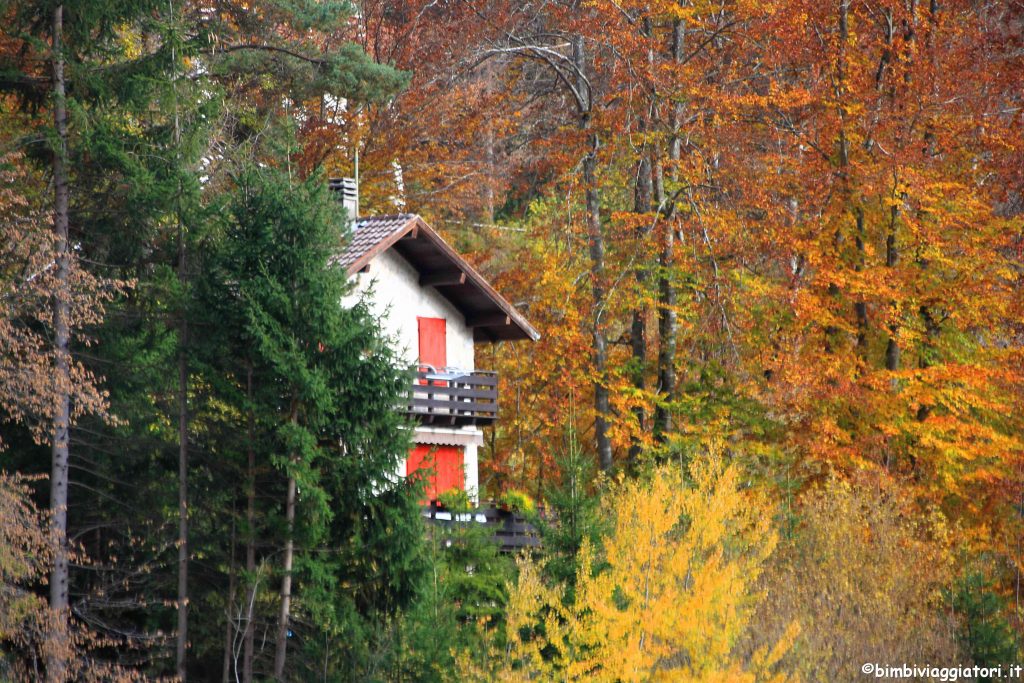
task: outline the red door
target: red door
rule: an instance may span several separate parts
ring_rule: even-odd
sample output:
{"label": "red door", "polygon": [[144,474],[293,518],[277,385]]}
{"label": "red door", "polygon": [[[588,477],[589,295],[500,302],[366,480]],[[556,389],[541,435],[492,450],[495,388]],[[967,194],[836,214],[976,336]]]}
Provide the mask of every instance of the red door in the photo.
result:
{"label": "red door", "polygon": [[447,366],[446,349],[446,321],[442,318],[432,318],[418,317],[419,363],[433,366],[436,370],[441,370]]}
{"label": "red door", "polygon": [[428,478],[425,489],[425,496],[426,500],[421,503],[437,500],[439,494],[454,489],[464,490],[465,486],[464,477],[464,455],[462,446],[417,444],[409,455],[406,465],[406,475],[411,475],[418,470],[432,469],[433,473]]}

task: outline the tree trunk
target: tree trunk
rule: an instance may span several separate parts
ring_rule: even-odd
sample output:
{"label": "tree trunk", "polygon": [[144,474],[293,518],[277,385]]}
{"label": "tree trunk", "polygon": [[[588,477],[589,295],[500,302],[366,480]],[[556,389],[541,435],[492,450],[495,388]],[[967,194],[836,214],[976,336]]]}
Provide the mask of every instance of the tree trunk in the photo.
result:
{"label": "tree trunk", "polygon": [[[867,304],[862,295],[860,295],[860,300],[854,303],[854,310],[857,326],[856,346],[859,354],[863,360],[867,361],[868,326]],[[864,210],[859,205],[853,209],[856,228],[855,239],[855,247],[857,252],[856,261],[854,268],[857,273],[862,273],[866,265],[865,224]]]}
{"label": "tree trunk", "polygon": [[222,683],[229,683],[235,629],[232,617],[236,595],[236,527],[235,523],[236,511],[232,505],[232,523],[231,527],[228,593],[227,603],[225,611],[225,635],[222,668]]}
{"label": "tree trunk", "polygon": [[[188,392],[189,372],[186,352],[189,341],[187,299],[182,301],[180,316],[180,345],[178,357],[178,428],[179,448],[178,477],[179,481],[178,500],[179,517],[176,658],[176,670],[179,680],[184,683],[187,679],[188,615],[189,600],[188,593],[189,531],[188,508],[188,463],[189,455],[188,432],[189,419],[188,408]],[[181,216],[180,197],[182,189],[179,183],[176,207],[178,226],[178,278],[183,296],[187,296],[187,254],[186,235]],[[176,157],[180,146],[180,126],[175,83],[174,137]]]}
{"label": "tree trunk", "polygon": [[[189,557],[188,540],[188,412],[187,404],[188,371],[184,348],[179,352],[178,371],[179,473],[178,507],[179,511],[177,611],[176,662],[177,677],[182,681],[187,680],[188,608],[188,561]],[[182,345],[187,344],[188,324],[183,317],[181,325]]]}
{"label": "tree trunk", "polygon": [[[648,310],[647,305],[639,305],[634,309],[631,327],[631,353],[633,366],[632,379],[634,387],[642,394],[646,389],[645,379],[647,352],[647,334],[646,325]],[[637,166],[634,197],[634,214],[649,214],[651,210],[653,187],[653,177],[651,161],[644,148]],[[647,264],[639,263],[635,269],[634,276],[641,296],[645,296],[648,280]],[[642,404],[633,408],[633,415],[640,433],[646,431],[646,412]],[[633,437],[629,452],[629,466],[634,468],[641,451],[641,447],[638,437]],[[643,243],[651,230],[647,225],[637,229],[636,237],[639,243],[638,247],[645,253],[646,249]]]}
{"label": "tree trunk", "polygon": [[600,219],[600,199],[595,179],[596,153],[599,138],[593,134],[590,149],[584,161],[584,181],[587,185],[586,200],[588,219],[589,247],[594,308],[592,323],[593,357],[597,379],[594,386],[595,402],[595,436],[600,467],[606,473],[612,469],[612,452],[608,429],[610,410],[607,364],[607,344],[604,333],[602,319],[605,305],[604,278],[604,250],[603,235]]}
{"label": "tree trunk", "polygon": [[255,529],[255,453],[254,445],[255,433],[255,421],[252,407],[253,395],[253,373],[251,361],[247,365],[247,399],[248,403],[247,420],[248,443],[247,448],[247,503],[246,518],[247,522],[246,555],[246,571],[251,583],[246,599],[246,620],[243,641],[242,683],[253,683],[254,631],[254,609],[256,584],[253,578],[256,570],[255,551],[256,534]]}
{"label": "tree trunk", "polygon": [[295,514],[296,492],[296,481],[294,476],[289,476],[287,488],[286,507],[286,518],[287,534],[283,562],[283,573],[280,596],[281,600],[278,630],[276,640],[274,674],[276,681],[283,681],[286,657],[290,612],[290,606],[294,544],[293,535]]}
{"label": "tree trunk", "polygon": [[[663,442],[667,433],[672,429],[671,413],[667,403],[672,401],[676,386],[675,361],[677,342],[676,295],[671,274],[673,263],[675,228],[674,224],[664,224],[661,239],[658,275],[658,327],[659,347],[657,363],[658,387],[660,398],[654,417],[654,434],[657,441]],[[672,179],[678,179],[678,164],[681,158],[681,140],[679,134],[684,108],[680,101],[673,106],[672,121],[672,134],[669,147]],[[685,42],[685,24],[681,19],[673,23],[671,50],[673,61],[678,64],[682,61]],[[668,211],[673,218],[677,214],[671,207]]]}
{"label": "tree trunk", "polygon": [[591,325],[592,339],[592,357],[597,378],[594,383],[595,425],[595,436],[599,465],[603,471],[610,471],[612,466],[612,452],[608,429],[610,410],[607,364],[607,345],[602,322],[605,304],[604,273],[604,244],[600,213],[600,193],[596,180],[597,156],[600,144],[598,134],[592,130],[591,118],[592,110],[592,96],[586,76],[586,57],[583,37],[576,35],[572,39],[573,62],[577,77],[579,128],[586,132],[589,148],[583,159],[582,165],[586,207],[593,306]]}
{"label": "tree trunk", "polygon": [[[839,126],[837,138],[839,170],[838,174],[844,197],[849,197],[849,179],[848,175],[849,157],[849,145],[845,129],[846,118],[844,105],[845,101],[846,53],[846,46],[849,39],[849,28],[848,17],[850,0],[839,0],[838,23],[839,36],[836,62],[835,95],[838,110]],[[826,325],[824,329],[824,350],[827,355],[835,352],[834,342],[838,342],[839,328],[834,325]],[[833,238],[836,251],[840,251],[845,240],[841,225],[836,227]],[[838,284],[831,281],[826,289],[831,300],[838,300],[841,294]]]}
{"label": "tree trunk", "polygon": [[[631,353],[633,366],[632,379],[634,387],[642,398],[646,390],[647,354],[648,347],[647,330],[648,306],[643,303],[634,308],[631,327]],[[634,192],[634,214],[647,215],[651,213],[654,181],[652,154],[646,141],[641,144],[636,174]],[[646,301],[646,290],[648,286],[648,265],[645,239],[654,227],[653,221],[637,226],[636,235],[638,246],[637,265],[634,272],[639,295]],[[656,104],[657,93],[653,93],[646,112],[639,117],[638,126],[641,139],[645,139],[650,127],[650,119]],[[647,414],[642,402],[632,409],[639,435],[647,431]],[[635,467],[641,451],[640,439],[635,435],[631,440],[628,458],[630,469]],[[642,38],[649,42],[653,29],[650,17],[644,17],[640,31]],[[649,75],[653,80],[654,72],[654,55],[649,46],[647,51]]]}
{"label": "tree trunk", "polygon": [[[897,371],[900,366],[900,349],[897,342],[898,324],[895,320],[889,324],[885,361],[886,369],[890,371]],[[898,207],[894,206],[891,209],[891,218],[890,227],[886,242],[886,266],[893,269],[898,264],[899,254],[896,238]],[[895,311],[895,305],[891,304],[891,309]]]}
{"label": "tree trunk", "polygon": [[63,681],[65,674],[65,659],[68,647],[67,636],[69,574],[67,542],[67,519],[69,468],[70,376],[69,342],[70,338],[69,323],[69,189],[67,165],[67,120],[63,46],[63,5],[57,5],[52,14],[52,55],[54,110],[54,123],[58,145],[53,156],[53,171],[55,192],[54,219],[56,276],[58,284],[58,292],[53,301],[54,355],[54,381],[58,389],[58,397],[53,416],[51,492],[50,508],[53,516],[52,523],[57,545],[50,581],[50,605],[55,614],[55,623],[49,635],[51,641],[46,674],[49,681]]}

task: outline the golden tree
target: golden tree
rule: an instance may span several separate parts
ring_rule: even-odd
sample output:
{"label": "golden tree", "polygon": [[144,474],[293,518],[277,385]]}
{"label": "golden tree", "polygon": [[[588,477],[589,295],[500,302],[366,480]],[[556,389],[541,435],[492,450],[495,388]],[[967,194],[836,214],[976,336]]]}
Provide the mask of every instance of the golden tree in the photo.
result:
{"label": "golden tree", "polygon": [[941,591],[953,581],[953,559],[948,550],[949,534],[941,514],[925,515],[917,512],[895,485],[863,478],[854,483],[833,479],[805,496],[800,509],[801,522],[789,539],[781,544],[762,577],[767,590],[754,618],[754,642],[771,642],[791,621],[798,620],[803,629],[782,664],[806,681],[856,677],[865,662],[956,661],[958,652],[954,636],[955,623],[950,614],[943,614]]}
{"label": "golden tree", "polygon": [[772,673],[796,633],[796,626],[787,626],[776,642],[740,658],[736,646],[748,629],[756,594],[756,582],[777,541],[762,502],[741,487],[739,469],[727,465],[716,450],[695,459],[686,472],[677,466],[660,466],[646,479],[627,479],[614,485],[608,500],[613,518],[612,530],[598,549],[585,544],[581,556],[575,599],[566,605],[566,588],[545,584],[540,566],[522,560],[518,583],[511,589],[505,645],[493,648],[483,665],[463,657],[463,673],[469,677],[486,675],[502,680],[564,679],[600,681],[740,681],[785,680],[785,675]]}

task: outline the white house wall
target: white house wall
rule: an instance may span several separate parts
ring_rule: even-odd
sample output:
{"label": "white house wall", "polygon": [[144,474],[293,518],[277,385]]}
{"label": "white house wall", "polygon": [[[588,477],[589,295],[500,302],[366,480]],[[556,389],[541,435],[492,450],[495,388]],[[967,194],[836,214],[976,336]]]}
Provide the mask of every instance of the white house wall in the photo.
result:
{"label": "white house wall", "polygon": [[[385,334],[395,342],[396,348],[409,366],[418,364],[418,317],[442,318],[446,319],[446,353],[448,366],[464,370],[475,370],[472,329],[466,326],[464,316],[432,287],[420,286],[418,271],[402,257],[391,249],[372,259],[367,272],[354,276],[355,290],[342,304],[351,306],[364,294],[372,312],[380,321]],[[478,447],[482,442],[482,432],[474,427],[458,429],[417,426],[413,440],[418,443],[437,444],[460,444],[464,446],[465,485],[471,500],[478,503]],[[396,475],[404,477],[407,463],[403,460],[398,465]]]}
{"label": "white house wall", "polygon": [[370,261],[368,272],[356,274],[356,294],[363,294],[372,287],[372,295],[368,298],[373,312],[381,321],[387,335],[395,340],[404,360],[411,365],[418,363],[418,330],[417,317],[444,318],[446,322],[446,352],[448,366],[464,370],[475,370],[472,329],[466,326],[464,316],[432,287],[419,285],[419,272],[394,250],[387,250]]}

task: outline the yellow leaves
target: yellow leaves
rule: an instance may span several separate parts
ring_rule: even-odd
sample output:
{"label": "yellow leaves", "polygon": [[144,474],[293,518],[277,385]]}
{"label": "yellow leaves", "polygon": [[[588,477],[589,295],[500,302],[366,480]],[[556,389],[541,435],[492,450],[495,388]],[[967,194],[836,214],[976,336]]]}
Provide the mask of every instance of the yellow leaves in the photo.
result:
{"label": "yellow leaves", "polygon": [[546,584],[539,565],[521,560],[519,579],[510,591],[506,648],[493,655],[501,661],[492,679],[506,681],[548,679],[603,681],[777,681],[771,672],[790,646],[795,630],[746,659],[736,658],[734,648],[747,627],[754,598],[753,585],[776,541],[763,505],[755,497],[741,491],[738,469],[726,466],[717,448],[697,456],[686,474],[677,466],[661,466],[643,480],[619,479],[607,500],[613,515],[612,529],[598,549],[586,543],[579,553],[576,599],[567,605],[565,588]]}
{"label": "yellow leaves", "polygon": [[[861,664],[876,658],[898,661],[947,657],[956,652],[950,619],[935,607],[943,587],[947,585],[953,568],[945,519],[935,512],[920,513],[901,491],[881,478],[857,477],[853,482],[833,479],[806,495],[796,513],[800,522],[787,543],[777,551],[763,581],[768,590],[754,620],[752,648],[762,654],[773,649],[762,640],[789,642],[794,646],[778,658],[779,665],[807,680],[833,680],[839,672],[858,671]],[[799,633],[794,631],[793,621],[800,623]]]}
{"label": "yellow leaves", "polygon": [[143,36],[131,26],[125,23],[121,23],[115,30],[125,58],[130,60],[137,59],[142,55],[143,49]]}

